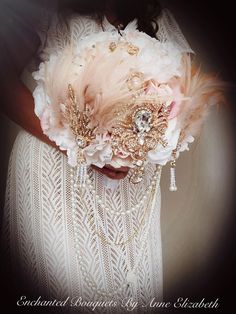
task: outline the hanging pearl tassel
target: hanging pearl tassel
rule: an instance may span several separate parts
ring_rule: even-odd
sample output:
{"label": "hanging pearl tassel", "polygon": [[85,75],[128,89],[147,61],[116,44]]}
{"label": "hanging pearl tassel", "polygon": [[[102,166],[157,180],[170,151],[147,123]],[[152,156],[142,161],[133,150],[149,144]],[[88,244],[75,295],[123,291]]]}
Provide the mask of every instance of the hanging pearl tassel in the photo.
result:
{"label": "hanging pearl tassel", "polygon": [[177,191],[176,181],[175,170],[175,161],[173,161],[171,162],[170,173],[170,185],[169,190],[172,191]]}

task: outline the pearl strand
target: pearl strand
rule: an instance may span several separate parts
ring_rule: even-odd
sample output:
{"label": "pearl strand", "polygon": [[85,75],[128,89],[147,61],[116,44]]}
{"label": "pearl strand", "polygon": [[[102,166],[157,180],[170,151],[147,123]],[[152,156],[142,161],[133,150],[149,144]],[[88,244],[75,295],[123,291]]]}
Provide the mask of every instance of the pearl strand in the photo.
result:
{"label": "pearl strand", "polygon": [[[146,228],[144,231],[143,239],[141,241],[141,248],[142,249],[138,250],[138,255],[136,259],[135,265],[134,265],[133,269],[130,269],[127,274],[127,279],[131,284],[135,285],[136,281],[136,274],[139,264],[140,263],[142,259],[144,254],[144,250],[146,246],[147,241],[148,233],[149,232],[153,214],[154,212],[156,197],[154,197],[154,199],[152,203],[152,207],[151,209],[147,227]],[[157,179],[157,188],[159,187],[160,179],[160,174],[161,176],[160,172],[159,175]]]}
{"label": "pearl strand", "polygon": [[[105,234],[106,232],[103,231],[103,234],[98,232],[93,226],[91,223],[91,228],[94,229],[95,232],[104,243],[109,245],[112,246],[123,246],[127,244],[133,240],[135,236],[137,236],[143,226],[144,229],[145,223],[144,225],[145,218],[147,214],[149,206],[149,205],[152,195],[150,195],[149,198],[149,200],[146,206],[145,206],[146,208],[140,222],[138,230],[134,231],[132,235],[127,238],[129,239],[119,242],[111,242]],[[94,216],[98,222],[100,219],[99,214],[96,207],[95,205]],[[151,185],[151,192],[153,193],[156,183],[155,181],[155,183],[152,187]]]}
{"label": "pearl strand", "polygon": [[[144,196],[141,200],[138,205],[133,206],[130,210],[124,211],[119,211],[116,216],[124,215],[133,213],[136,210],[141,207],[142,209],[144,206],[144,202],[151,194],[153,190],[156,185],[156,180],[161,169],[161,166],[156,166],[156,170],[147,190],[148,191],[145,191]],[[138,231],[140,231],[144,224],[144,219],[146,216],[147,212],[146,210],[141,220],[139,229],[130,236],[127,240],[119,242],[113,242],[108,239],[105,235],[105,232],[101,233],[100,233],[96,230],[94,230],[97,235],[103,242],[111,246],[122,246],[128,244],[138,233]],[[86,181],[88,185],[88,186],[93,193],[98,205],[103,209],[113,214],[117,212],[105,206],[93,187],[91,180],[88,177]],[[95,206],[95,211],[94,213],[98,222],[100,219],[99,215],[96,208]],[[76,188],[78,184],[74,183],[74,188]],[[147,197],[146,192],[149,192],[148,196]],[[93,228],[93,226],[91,223],[91,228]],[[78,181],[78,176],[77,179]]]}
{"label": "pearl strand", "polygon": [[76,181],[75,183],[78,185],[75,187],[81,187],[85,186],[85,183],[87,175],[87,165],[83,163],[77,166]]}
{"label": "pearl strand", "polygon": [[125,282],[118,288],[112,293],[110,292],[105,292],[105,290],[99,289],[98,289],[96,284],[92,277],[91,276],[87,271],[84,265],[84,262],[83,257],[80,253],[79,240],[79,233],[80,229],[77,223],[76,225],[75,223],[77,219],[76,214],[76,199],[74,187],[77,187],[77,184],[75,184],[74,179],[74,170],[75,169],[71,168],[71,175],[70,173],[71,179],[71,186],[72,206],[72,213],[73,227],[75,243],[75,247],[77,259],[80,267],[81,272],[86,283],[93,291],[94,292],[103,297],[111,297],[115,294],[117,294],[123,290],[127,286]]}
{"label": "pearl strand", "polygon": [[[148,222],[147,227],[144,232],[143,238],[141,241],[141,249],[137,251],[139,252],[133,269],[129,269],[127,273],[126,279],[121,286],[112,292],[107,292],[102,289],[97,289],[97,286],[91,275],[88,272],[83,264],[84,264],[83,256],[80,254],[79,241],[79,237],[78,239],[80,229],[78,225],[79,224],[75,224],[76,218],[76,200],[74,186],[75,188],[74,175],[74,170],[75,169],[71,168],[71,185],[72,207],[72,215],[75,244],[76,254],[80,268],[82,274],[87,285],[96,293],[100,296],[109,298],[116,295],[127,287],[127,282],[133,284],[136,279],[135,275],[137,271],[138,266],[141,261],[146,244],[148,234],[155,206],[155,202],[156,198],[153,199],[152,206],[150,213]],[[160,186],[159,185],[161,172],[161,167],[158,168],[159,172],[157,178],[156,176],[157,182],[156,187]]]}
{"label": "pearl strand", "polygon": [[[89,275],[84,265],[83,257],[80,253],[79,243],[79,229],[78,224],[75,224],[76,220],[77,220],[76,213],[76,199],[75,190],[78,186],[74,179],[75,175],[74,170],[75,169],[71,168],[71,174],[70,172],[71,182],[71,193],[72,213],[73,228],[75,243],[75,247],[77,259],[80,267],[81,272],[85,281],[90,288],[94,291],[98,290],[97,289],[96,283],[92,280],[89,279]],[[75,180],[77,181],[78,176]],[[78,173],[76,173],[77,177]]]}
{"label": "pearl strand", "polygon": [[[139,203],[132,206],[129,210],[123,211],[115,211],[112,209],[111,209],[104,204],[103,203],[100,197],[96,192],[96,190],[95,190],[91,180],[87,177],[87,179],[86,181],[90,189],[94,196],[97,201],[97,204],[101,206],[101,208],[105,210],[113,215],[118,216],[123,215],[130,214],[137,210],[144,205],[144,201],[146,201],[149,196],[150,195],[153,188],[156,184],[156,180],[161,169],[161,168],[162,167],[158,166],[150,183],[148,187],[145,191]],[[148,196],[147,194],[148,191]]]}

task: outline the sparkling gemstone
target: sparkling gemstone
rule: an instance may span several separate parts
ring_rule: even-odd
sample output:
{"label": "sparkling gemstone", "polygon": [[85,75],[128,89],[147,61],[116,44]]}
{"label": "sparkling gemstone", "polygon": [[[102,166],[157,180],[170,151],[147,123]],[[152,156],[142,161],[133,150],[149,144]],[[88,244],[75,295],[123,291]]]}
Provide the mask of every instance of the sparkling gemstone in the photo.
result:
{"label": "sparkling gemstone", "polygon": [[136,163],[137,166],[141,166],[143,163],[143,161],[139,160],[137,160]]}
{"label": "sparkling gemstone", "polygon": [[76,139],[76,142],[79,147],[82,148],[86,147],[87,142],[86,141],[84,137],[80,136],[79,135]]}
{"label": "sparkling gemstone", "polygon": [[142,133],[147,132],[149,132],[151,128],[151,120],[152,116],[151,112],[143,109],[139,111],[135,114],[134,122],[135,120],[135,125],[137,130]]}
{"label": "sparkling gemstone", "polygon": [[142,135],[138,140],[138,142],[140,145],[144,145],[144,139]]}

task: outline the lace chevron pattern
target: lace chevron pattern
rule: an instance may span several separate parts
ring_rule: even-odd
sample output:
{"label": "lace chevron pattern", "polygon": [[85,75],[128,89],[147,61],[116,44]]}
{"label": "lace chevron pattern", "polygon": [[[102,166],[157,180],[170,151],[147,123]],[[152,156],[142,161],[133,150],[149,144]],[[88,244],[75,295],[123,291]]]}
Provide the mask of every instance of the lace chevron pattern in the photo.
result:
{"label": "lace chevron pattern", "polygon": [[[143,242],[144,231],[148,230],[143,253],[137,268],[137,282],[135,291],[127,284],[126,288],[111,297],[119,303],[123,299],[129,297],[137,300],[139,304],[146,304],[154,297],[160,301],[162,297],[162,263],[160,229],[160,189],[156,189],[156,199],[149,227],[147,226],[148,214],[144,224],[140,229],[140,218],[147,208],[138,208],[130,214],[124,215],[117,215],[115,219],[108,212],[100,211],[96,200],[88,186],[82,192],[77,188],[76,195],[76,221],[73,221],[71,201],[71,191],[70,168],[64,155],[22,130],[14,145],[10,161],[3,231],[5,245],[9,248],[14,267],[22,272],[29,282],[36,293],[42,293],[52,298],[64,299],[68,296],[81,298],[88,301],[102,299],[96,291],[102,290],[115,291],[126,279],[127,269],[134,267],[138,253]],[[150,166],[142,183],[137,185],[130,185],[127,179],[120,181],[116,189],[104,186],[104,176],[90,169],[89,174],[97,193],[107,206],[121,212],[127,210],[135,204],[140,204],[143,193],[149,186],[156,167]],[[118,246],[105,243],[97,234],[98,230],[106,235],[111,243],[115,240],[123,241],[130,237],[138,229],[137,236],[126,244]],[[78,223],[80,232],[78,238],[80,253],[83,257],[83,264],[79,263],[75,244],[74,223]],[[96,284],[98,290],[93,291],[87,283],[83,273],[83,267],[88,271],[88,278],[92,278]],[[91,215],[97,212],[96,220],[90,220]],[[120,312],[118,306],[112,313]]]}

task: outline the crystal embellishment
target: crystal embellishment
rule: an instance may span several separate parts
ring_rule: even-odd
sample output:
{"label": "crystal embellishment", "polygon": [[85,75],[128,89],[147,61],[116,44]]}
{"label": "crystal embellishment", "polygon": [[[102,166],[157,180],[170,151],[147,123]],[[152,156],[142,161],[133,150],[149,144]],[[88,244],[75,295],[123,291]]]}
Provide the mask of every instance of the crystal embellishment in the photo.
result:
{"label": "crystal embellishment", "polygon": [[148,132],[150,131],[151,127],[151,125],[152,115],[150,111],[142,109],[143,110],[140,110],[135,114],[134,121],[135,126],[137,131],[141,133]]}
{"label": "crystal embellishment", "polygon": [[87,144],[87,143],[86,139],[82,136],[78,135],[76,139],[76,142],[80,149],[81,148],[85,148]]}

